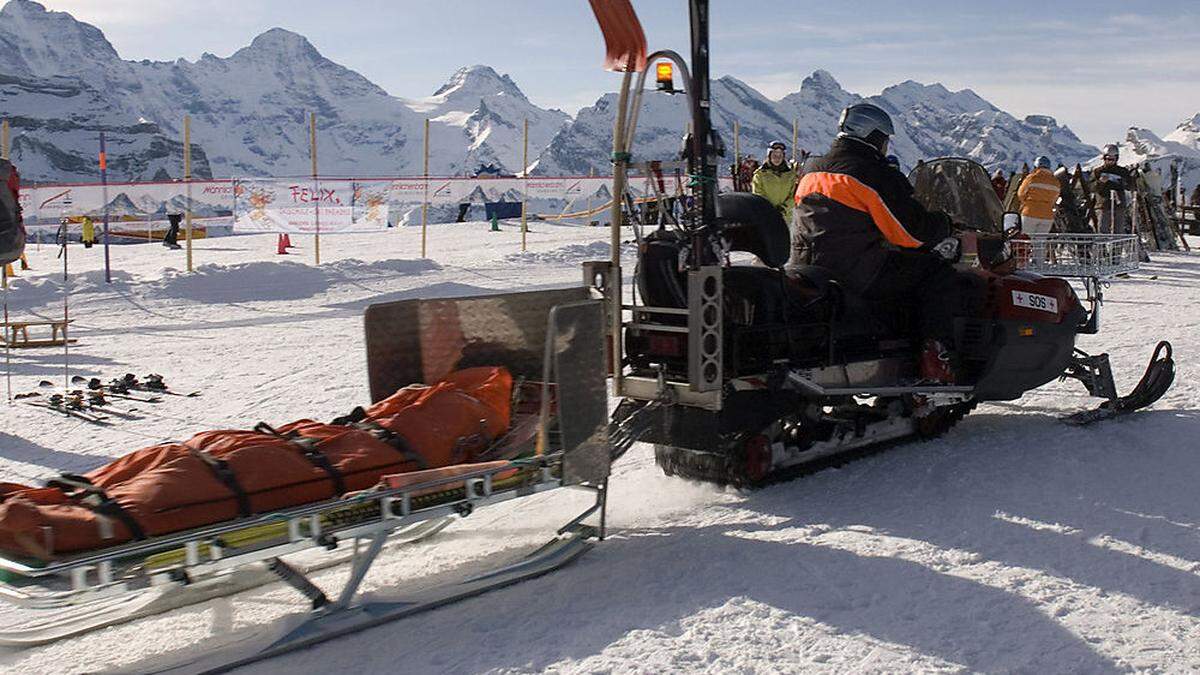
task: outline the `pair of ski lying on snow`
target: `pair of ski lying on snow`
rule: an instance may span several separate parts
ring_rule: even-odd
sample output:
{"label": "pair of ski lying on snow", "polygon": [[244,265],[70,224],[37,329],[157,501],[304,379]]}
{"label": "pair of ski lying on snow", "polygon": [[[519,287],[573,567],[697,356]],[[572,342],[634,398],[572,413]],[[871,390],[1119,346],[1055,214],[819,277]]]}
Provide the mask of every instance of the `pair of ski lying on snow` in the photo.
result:
{"label": "pair of ski lying on snow", "polygon": [[504,457],[506,450],[495,443],[509,431],[515,386],[509,371],[498,366],[459,370],[433,386],[411,385],[389,397],[327,424],[305,419],[275,428],[260,423],[254,430],[220,430],[201,433],[184,442],[162,444],[140,449],[83,475],[65,474],[40,488],[0,482],[0,550],[44,562],[63,556],[342,496],[377,486],[387,475],[433,470]]}

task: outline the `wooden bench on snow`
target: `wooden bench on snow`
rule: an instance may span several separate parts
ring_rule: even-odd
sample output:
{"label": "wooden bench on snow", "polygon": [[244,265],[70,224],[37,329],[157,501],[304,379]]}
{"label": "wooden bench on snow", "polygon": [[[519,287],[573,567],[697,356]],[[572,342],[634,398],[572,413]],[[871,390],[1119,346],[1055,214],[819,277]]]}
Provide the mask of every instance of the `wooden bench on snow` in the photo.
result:
{"label": "wooden bench on snow", "polygon": [[[11,321],[4,325],[4,331],[0,339],[8,346],[14,348],[29,348],[38,347],[61,346],[67,343],[76,343],[76,338],[66,339],[67,325],[74,320],[60,320],[28,321]],[[29,327],[50,326],[50,339],[29,339]]]}

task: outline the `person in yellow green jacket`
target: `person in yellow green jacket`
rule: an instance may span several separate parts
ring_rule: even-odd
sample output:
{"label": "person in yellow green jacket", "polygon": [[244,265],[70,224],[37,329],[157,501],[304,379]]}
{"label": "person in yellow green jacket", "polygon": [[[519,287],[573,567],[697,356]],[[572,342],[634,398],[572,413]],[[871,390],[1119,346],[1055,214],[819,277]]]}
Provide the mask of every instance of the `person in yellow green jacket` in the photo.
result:
{"label": "person in yellow green jacket", "polygon": [[84,215],[82,222],[82,227],[81,242],[85,248],[91,248],[95,242],[95,230],[93,221],[88,217]]}
{"label": "person in yellow green jacket", "polygon": [[1054,209],[1060,193],[1061,184],[1051,171],[1049,158],[1040,155],[1034,162],[1035,168],[1024,178],[1018,189],[1018,196],[1021,205],[1022,231],[1027,234],[1048,234],[1054,222]]}
{"label": "person in yellow green jacket", "polygon": [[779,141],[770,143],[766,160],[755,172],[752,179],[751,192],[767,199],[779,210],[786,223],[791,223],[794,200],[798,179],[795,170],[786,160],[786,145]]}

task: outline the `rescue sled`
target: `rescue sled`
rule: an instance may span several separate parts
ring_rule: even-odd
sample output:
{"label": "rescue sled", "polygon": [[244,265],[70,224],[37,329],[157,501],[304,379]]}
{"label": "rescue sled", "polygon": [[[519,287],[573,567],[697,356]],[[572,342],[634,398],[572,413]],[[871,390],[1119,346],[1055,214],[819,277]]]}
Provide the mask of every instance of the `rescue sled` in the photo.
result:
{"label": "rescue sled", "polygon": [[[0,628],[0,644],[15,646],[40,644],[281,580],[311,602],[311,617],[292,633],[253,652],[214,656],[213,667],[230,667],[439,606],[552,571],[576,559],[604,536],[605,501],[610,462],[602,304],[582,287],[459,299],[411,300],[370,306],[364,314],[371,398],[377,402],[411,382],[436,382],[452,372],[477,366],[504,366],[529,393],[514,406],[508,432],[494,442],[510,455],[513,443],[522,447],[516,458],[488,461],[486,450],[476,463],[385,476],[371,488],[312,503],[42,561],[8,554],[0,558],[0,598],[20,608],[23,621]],[[420,592],[404,600],[364,601],[357,592],[366,573],[384,551],[429,538],[453,522],[496,504],[567,488],[592,494],[591,504],[579,513],[569,513],[547,544],[518,562]],[[351,563],[350,578],[334,593],[320,589],[308,576],[312,571],[344,562]],[[288,561],[288,556],[308,551],[305,568]]]}

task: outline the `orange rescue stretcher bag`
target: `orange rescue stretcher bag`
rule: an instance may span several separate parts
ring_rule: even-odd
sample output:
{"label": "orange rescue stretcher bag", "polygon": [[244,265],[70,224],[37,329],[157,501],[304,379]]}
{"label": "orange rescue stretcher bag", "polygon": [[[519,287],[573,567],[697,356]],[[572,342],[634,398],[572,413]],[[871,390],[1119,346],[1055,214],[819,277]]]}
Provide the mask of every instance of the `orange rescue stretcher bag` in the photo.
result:
{"label": "orange rescue stretcher bag", "polygon": [[64,474],[40,488],[0,482],[0,550],[45,560],[337,497],[377,485],[383,475],[434,469],[473,461],[510,427],[513,378],[505,368],[483,367],[457,371],[433,386],[411,385],[374,404],[329,423],[301,420],[276,428],[261,423],[253,430],[220,430],[201,433],[182,443],[167,443],[141,449],[83,475]]}

